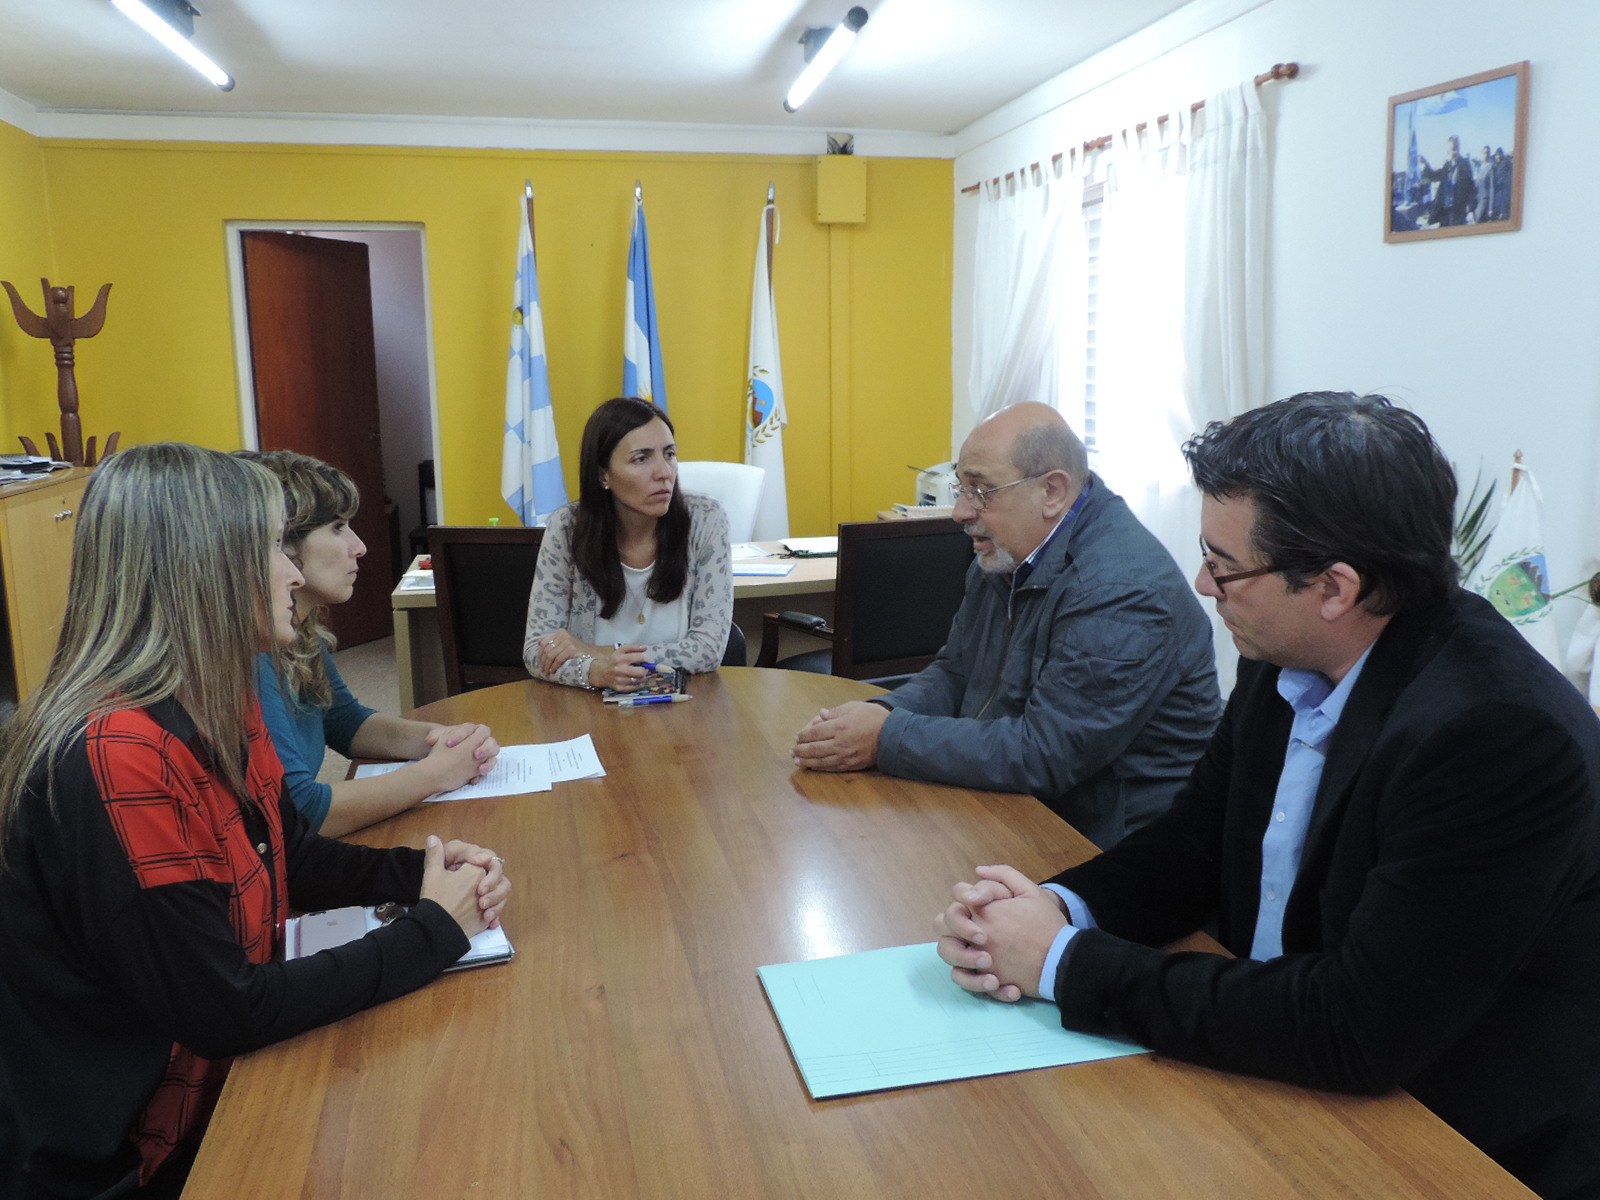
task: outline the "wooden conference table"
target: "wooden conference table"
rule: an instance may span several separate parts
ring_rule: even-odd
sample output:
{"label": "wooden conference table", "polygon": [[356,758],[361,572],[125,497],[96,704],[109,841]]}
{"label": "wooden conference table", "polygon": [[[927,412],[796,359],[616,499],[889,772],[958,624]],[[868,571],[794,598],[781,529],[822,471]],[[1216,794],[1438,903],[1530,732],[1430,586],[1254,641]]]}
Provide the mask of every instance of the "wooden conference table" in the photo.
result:
{"label": "wooden conference table", "polygon": [[[419,570],[420,559],[415,559],[397,587],[390,593],[401,712],[444,696],[442,653],[435,616],[437,601],[430,573]],[[747,560],[756,563],[782,563],[793,567],[787,576],[756,576],[738,575],[734,576],[735,619],[753,639],[760,637],[761,614],[778,597],[800,597],[784,601],[786,606],[831,617],[837,558],[783,558],[781,541],[752,543],[771,554],[767,559]],[[819,644],[813,640],[797,648],[808,649]],[[757,647],[752,644],[749,655],[753,660]],[[811,602],[820,597],[824,602],[821,607]],[[411,581],[425,582],[425,586],[411,586]]]}
{"label": "wooden conference table", "polygon": [[590,694],[528,681],[452,698],[423,710],[436,721],[487,720],[503,743],[558,740],[590,732],[609,776],[524,796],[426,806],[356,836],[376,844],[420,844],[428,832],[477,840],[505,855],[515,886],[505,925],[518,953],[511,964],[448,975],[409,996],[236,1062],[185,1194],[187,1200],[589,1197],[986,1197],[1035,1198],[1526,1197],[1532,1195],[1406,1094],[1357,1099],[1246,1079],[1148,1055],[812,1102],[755,973],[759,965],[931,940],[931,917],[975,862],[1009,862],[1036,878],[1091,853],[1090,845],[1033,799],[859,775],[797,773],[787,756],[795,731],[818,707],[877,690],[833,677],[739,668],[692,680],[693,703],[617,711]]}

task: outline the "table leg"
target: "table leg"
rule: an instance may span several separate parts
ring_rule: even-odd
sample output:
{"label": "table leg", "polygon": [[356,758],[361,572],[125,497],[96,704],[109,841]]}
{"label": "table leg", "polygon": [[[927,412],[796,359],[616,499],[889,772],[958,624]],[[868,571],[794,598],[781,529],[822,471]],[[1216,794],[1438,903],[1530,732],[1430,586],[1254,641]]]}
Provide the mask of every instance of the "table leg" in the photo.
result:
{"label": "table leg", "polygon": [[414,609],[392,609],[394,633],[395,661],[401,714],[407,713],[416,707],[419,682],[417,671],[419,665],[413,652]]}

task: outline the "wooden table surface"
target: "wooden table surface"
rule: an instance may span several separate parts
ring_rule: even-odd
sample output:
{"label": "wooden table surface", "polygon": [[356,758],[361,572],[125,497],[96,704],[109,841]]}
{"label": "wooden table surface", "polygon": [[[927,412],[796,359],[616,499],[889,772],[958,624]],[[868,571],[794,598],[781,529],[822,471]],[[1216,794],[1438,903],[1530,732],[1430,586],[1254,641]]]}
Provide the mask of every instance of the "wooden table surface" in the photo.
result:
{"label": "wooden table surface", "polygon": [[809,1098],[755,973],[759,965],[931,940],[931,917],[975,862],[1008,862],[1037,878],[1091,853],[1090,845],[1033,799],[891,780],[872,773],[834,776],[793,771],[787,754],[795,731],[819,706],[873,693],[865,684],[796,672],[731,669],[692,681],[693,703],[619,711],[590,694],[527,681],[440,701],[423,711],[437,721],[486,720],[505,744],[592,734],[608,777],[558,784],[551,793],[426,806],[355,836],[375,844],[420,844],[427,832],[478,840],[505,856],[516,886],[504,925],[518,952],[512,964],[449,975],[404,998],[237,1061],[184,1196],[192,1200],[261,1198],[786,1197],[1045,1198],[1526,1197],[1530,1194],[1410,1097],[1350,1098],[1237,1077],[1147,1055],[815,1102]]}

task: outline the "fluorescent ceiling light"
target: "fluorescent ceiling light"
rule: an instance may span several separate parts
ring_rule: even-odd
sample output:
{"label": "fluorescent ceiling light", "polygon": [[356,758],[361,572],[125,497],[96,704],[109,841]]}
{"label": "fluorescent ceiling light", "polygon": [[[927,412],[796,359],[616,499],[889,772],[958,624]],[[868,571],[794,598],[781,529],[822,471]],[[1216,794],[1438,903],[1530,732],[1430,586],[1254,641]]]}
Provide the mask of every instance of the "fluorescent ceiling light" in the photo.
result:
{"label": "fluorescent ceiling light", "polygon": [[[234,80],[165,19],[141,0],[111,0],[114,6],[221,90],[228,91],[234,88]],[[192,10],[181,0],[174,0],[186,10],[192,27]]]}
{"label": "fluorescent ceiling light", "polygon": [[784,102],[785,109],[792,113],[802,106],[855,40],[857,32],[867,21],[868,15],[864,7],[852,7],[808,64],[791,88]]}

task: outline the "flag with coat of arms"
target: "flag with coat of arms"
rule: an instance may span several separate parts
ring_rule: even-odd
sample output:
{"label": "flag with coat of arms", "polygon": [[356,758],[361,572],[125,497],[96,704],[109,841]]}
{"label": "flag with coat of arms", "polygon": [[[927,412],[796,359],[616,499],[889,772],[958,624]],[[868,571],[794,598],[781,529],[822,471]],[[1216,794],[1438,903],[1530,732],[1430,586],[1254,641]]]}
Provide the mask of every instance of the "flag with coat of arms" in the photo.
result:
{"label": "flag with coat of arms", "polygon": [[665,413],[667,406],[663,366],[649,251],[648,235],[640,190],[636,186],[634,211],[630,240],[626,286],[623,343],[624,357],[622,395],[638,397],[652,402]]}
{"label": "flag with coat of arms", "polygon": [[544,526],[552,514],[568,502],[555,426],[547,366],[530,214],[532,202],[531,187],[525,194],[521,214],[506,391],[501,494],[526,527]]}
{"label": "flag with coat of arms", "polygon": [[778,239],[778,210],[770,199],[762,213],[754,276],[745,405],[745,463],[766,470],[754,530],[754,540],[779,540],[789,535],[783,440],[783,430],[787,424],[776,314],[771,275],[772,251]]}
{"label": "flag with coat of arms", "polygon": [[1497,523],[1482,556],[1465,583],[1469,590],[1487,598],[1558,671],[1563,666],[1553,615],[1551,577],[1546,560],[1542,527],[1542,494],[1530,470],[1521,461],[1520,451],[1512,465],[1512,488],[1502,506]]}

